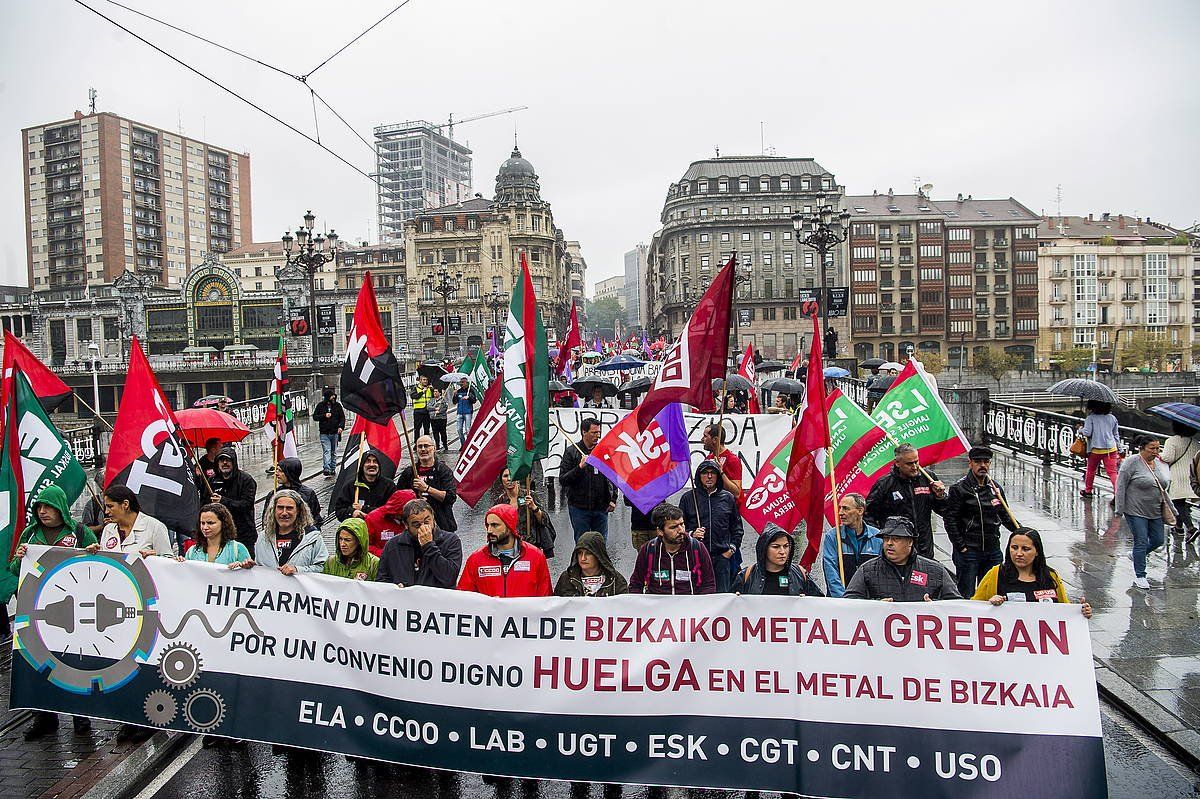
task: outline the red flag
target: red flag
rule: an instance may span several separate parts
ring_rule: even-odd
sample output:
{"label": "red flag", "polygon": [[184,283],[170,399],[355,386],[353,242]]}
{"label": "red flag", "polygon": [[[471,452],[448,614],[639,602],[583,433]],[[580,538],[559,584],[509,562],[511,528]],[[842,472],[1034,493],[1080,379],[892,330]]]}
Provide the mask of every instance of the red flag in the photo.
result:
{"label": "red flag", "polygon": [[712,386],[713,380],[724,377],[729,353],[729,334],[736,261],[732,256],[700,300],[683,333],[667,353],[650,389],[637,408],[638,428],[644,430],[663,408],[673,402],[694,406],[702,412],[712,412],[715,408]]}
{"label": "red flag", "polygon": [[106,469],[105,486],[125,485],[137,495],[143,511],[161,521],[173,530],[189,532],[196,530],[198,497],[178,422],[143,352],[138,340],[135,336],[131,341],[130,361],[112,437]]}
{"label": "red flag", "polygon": [[761,413],[756,382],[756,370],[754,361],[753,344],[748,344],[738,369],[738,374],[747,379],[752,384],[749,393],[748,412],[752,414]]}
{"label": "red flag", "polygon": [[358,414],[347,438],[340,467],[331,496],[336,498],[344,491],[347,483],[352,483],[357,480],[361,459],[368,453],[374,453],[379,461],[381,476],[393,481],[398,471],[403,452],[402,439],[394,423],[390,420],[385,424],[377,424],[369,420],[364,416]]}
{"label": "red flag", "polygon": [[18,369],[25,375],[45,411],[53,411],[72,393],[71,389],[54,373],[48,368],[15,336],[9,331],[5,331],[2,369],[3,379],[0,388],[0,406],[7,406],[7,400],[11,393],[11,383],[14,367]]}
{"label": "red flag", "polygon": [[504,469],[507,457],[507,419],[501,402],[502,380],[495,380],[489,385],[454,468],[454,476],[458,482],[457,496],[473,508],[478,503]]}
{"label": "red flag", "polygon": [[357,300],[340,382],[343,403],[346,408],[380,425],[388,423],[393,415],[401,412],[407,404],[407,396],[401,382],[400,367],[382,327],[370,272],[366,272]]}
{"label": "red flag", "polygon": [[806,398],[795,434],[786,477],[787,490],[794,500],[800,515],[805,521],[808,546],[801,559],[801,566],[807,569],[819,554],[824,530],[825,506],[832,484],[829,466],[831,439],[826,408],[821,341],[817,319],[813,317],[814,332],[808,370]]}
{"label": "red flag", "polygon": [[788,370],[794,374],[800,367],[802,363],[802,352],[798,351],[796,355],[788,369]]}
{"label": "red flag", "polygon": [[582,339],[578,319],[577,310],[578,306],[572,302],[569,326],[564,342],[560,345],[559,354],[555,366],[554,373],[559,376],[564,374],[570,361],[573,349],[582,346]]}

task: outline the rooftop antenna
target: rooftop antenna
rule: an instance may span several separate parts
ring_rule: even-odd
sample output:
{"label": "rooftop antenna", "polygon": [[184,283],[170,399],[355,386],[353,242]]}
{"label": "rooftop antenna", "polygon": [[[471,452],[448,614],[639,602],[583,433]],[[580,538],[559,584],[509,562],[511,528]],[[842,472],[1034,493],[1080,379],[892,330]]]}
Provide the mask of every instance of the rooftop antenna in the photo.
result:
{"label": "rooftop antenna", "polygon": [[765,122],[760,121],[760,155],[766,155],[765,138]]}
{"label": "rooftop antenna", "polygon": [[933,184],[929,183],[926,183],[922,185],[920,190],[923,196],[927,199],[931,198],[932,188],[933,190]]}
{"label": "rooftop antenna", "polygon": [[716,157],[720,158],[720,153],[719,145],[714,146]]}
{"label": "rooftop antenna", "polygon": [[914,192],[919,194],[920,192],[921,179],[920,176],[914,176],[913,181]]}
{"label": "rooftop antenna", "polygon": [[1056,187],[1056,214],[1058,217],[1058,231],[1060,235],[1065,235],[1065,231],[1064,220],[1062,214],[1062,185],[1058,184]]}
{"label": "rooftop antenna", "polygon": [[90,114],[94,115],[96,112],[96,108],[97,90],[93,88],[89,88],[88,92],[89,96]]}

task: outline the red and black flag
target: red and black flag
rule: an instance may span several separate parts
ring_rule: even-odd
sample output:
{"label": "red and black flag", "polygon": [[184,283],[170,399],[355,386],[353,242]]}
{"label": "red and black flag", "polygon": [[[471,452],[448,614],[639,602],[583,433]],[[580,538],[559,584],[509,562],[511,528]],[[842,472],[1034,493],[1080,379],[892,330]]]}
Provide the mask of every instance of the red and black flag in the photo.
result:
{"label": "red and black flag", "polygon": [[390,419],[384,424],[376,424],[360,415],[356,419],[347,438],[340,467],[332,493],[333,498],[340,497],[347,484],[351,484],[358,479],[358,471],[361,461],[368,453],[376,455],[380,464],[380,475],[390,480],[395,479],[403,452],[402,440],[396,426]]}
{"label": "red and black flag", "polygon": [[130,361],[112,437],[105,475],[105,486],[125,485],[137,495],[142,511],[164,523],[170,530],[191,532],[196,529],[199,504],[193,475],[178,422],[143,352],[138,340],[135,336],[131,342]]}
{"label": "red and black flag", "polygon": [[400,367],[382,328],[370,273],[366,271],[358,297],[347,344],[346,357],[341,376],[342,403],[348,409],[380,425],[384,425],[405,408],[407,401],[405,390],[401,382]]}
{"label": "red and black flag", "polygon": [[2,370],[2,385],[0,385],[0,407],[6,406],[12,389],[12,379],[15,368],[23,373],[45,411],[53,411],[71,395],[72,391],[60,378],[47,367],[15,336],[9,331],[5,331]]}

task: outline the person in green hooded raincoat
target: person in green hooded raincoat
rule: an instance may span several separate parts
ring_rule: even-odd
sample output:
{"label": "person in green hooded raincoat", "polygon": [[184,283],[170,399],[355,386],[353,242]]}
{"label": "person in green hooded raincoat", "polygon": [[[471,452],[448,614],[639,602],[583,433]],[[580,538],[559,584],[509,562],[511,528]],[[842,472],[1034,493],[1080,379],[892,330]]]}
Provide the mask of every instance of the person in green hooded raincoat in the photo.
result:
{"label": "person in green hooded raincoat", "polygon": [[571,562],[558,580],[554,592],[557,597],[609,597],[628,593],[628,581],[615,568],[608,553],[604,536],[596,531],[588,531],[581,534],[574,549]]}
{"label": "person in green hooded raincoat", "polygon": [[[33,520],[23,533],[20,546],[18,547],[0,586],[0,599],[7,603],[16,589],[22,560],[30,545],[58,546],[85,549],[97,544],[96,536],[86,525],[73,519],[70,514],[70,505],[64,491],[56,485],[49,485],[39,493],[33,504]],[[34,710],[33,721],[24,734],[25,740],[35,740],[57,730],[59,723],[58,714]],[[76,715],[73,719],[74,732],[82,734],[91,730],[90,719]]]}
{"label": "person in green hooded raincoat", "polygon": [[337,531],[337,541],[336,552],[326,560],[323,573],[328,575],[375,582],[379,564],[379,559],[368,550],[369,536],[366,522],[359,518],[350,518],[341,523]]}

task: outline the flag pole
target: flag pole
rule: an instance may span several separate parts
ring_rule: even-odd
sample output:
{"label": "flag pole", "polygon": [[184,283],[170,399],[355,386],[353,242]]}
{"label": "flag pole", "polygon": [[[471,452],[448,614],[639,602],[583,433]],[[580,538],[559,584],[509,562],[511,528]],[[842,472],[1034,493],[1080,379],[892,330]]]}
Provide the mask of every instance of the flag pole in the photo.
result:
{"label": "flag pole", "polygon": [[846,585],[842,539],[842,528],[840,520],[840,510],[838,502],[836,472],[835,474],[832,447],[827,449],[827,459],[830,478],[831,496],[832,500],[835,538],[837,548],[839,576],[844,590]]}
{"label": "flag pole", "polygon": [[987,480],[989,485],[996,494],[1010,519],[1018,529],[1023,527],[1016,518],[1004,497],[997,484],[988,476]]}
{"label": "flag pole", "polygon": [[414,477],[416,468],[415,455],[415,451],[413,448],[413,443],[410,436],[403,411],[399,414],[402,432],[410,461],[414,468]]}
{"label": "flag pole", "polygon": [[77,401],[90,411],[103,424],[110,430],[110,432],[114,430],[113,426],[101,416],[99,412],[95,409],[79,394],[72,389],[72,393]]}
{"label": "flag pole", "polygon": [[[737,325],[735,296],[738,282],[737,271],[737,260],[736,251],[732,251],[731,255],[734,271],[732,284],[729,295],[729,308],[730,330],[727,336],[727,353],[721,395],[717,424],[719,429],[716,445],[724,451],[723,421],[726,409],[729,379],[729,340],[731,336],[736,340]],[[688,335],[686,326],[682,335]],[[722,483],[725,478],[722,468]],[[714,456],[719,453],[715,451]]]}
{"label": "flag pole", "polygon": [[526,513],[526,532],[530,533],[532,529],[531,508],[528,498],[531,492],[531,475],[532,467],[525,477],[526,499],[525,507]]}
{"label": "flag pole", "polygon": [[566,440],[570,442],[580,454],[582,459],[586,459],[588,456],[559,424],[553,416],[549,416],[550,423],[556,427]]}

